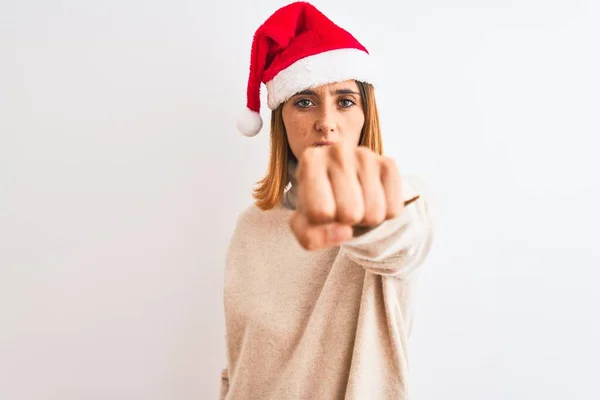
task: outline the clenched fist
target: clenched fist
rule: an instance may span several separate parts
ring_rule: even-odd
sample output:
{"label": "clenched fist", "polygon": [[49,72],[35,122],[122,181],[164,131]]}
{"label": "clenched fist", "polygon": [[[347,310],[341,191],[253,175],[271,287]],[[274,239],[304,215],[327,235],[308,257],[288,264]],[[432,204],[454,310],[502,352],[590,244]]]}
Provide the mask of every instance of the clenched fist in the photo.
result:
{"label": "clenched fist", "polygon": [[305,150],[299,160],[296,177],[297,191],[297,207],[290,221],[291,229],[302,247],[307,250],[317,250],[337,245],[353,237],[353,230],[356,226],[373,227],[387,220],[400,216],[404,209],[401,177],[395,162],[390,158],[378,154],[365,147],[352,147],[342,144],[335,144],[324,147],[312,147]]}

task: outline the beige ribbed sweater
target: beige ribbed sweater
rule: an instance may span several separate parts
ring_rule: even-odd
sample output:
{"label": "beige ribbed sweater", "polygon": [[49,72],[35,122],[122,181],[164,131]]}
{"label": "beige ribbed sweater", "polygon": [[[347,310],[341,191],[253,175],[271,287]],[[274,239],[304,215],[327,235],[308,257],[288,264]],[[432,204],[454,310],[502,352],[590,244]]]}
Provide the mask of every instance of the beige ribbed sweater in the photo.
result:
{"label": "beige ribbed sweater", "polygon": [[381,399],[404,400],[408,398],[407,373],[407,342],[413,318],[413,305],[417,270],[428,254],[432,242],[433,228],[427,198],[415,176],[403,176],[405,199],[411,198],[417,193],[422,197],[407,207],[399,218],[387,221],[359,237],[336,247],[318,251],[306,251],[296,241],[288,222],[295,206],[294,186],[287,191],[283,204],[266,212],[252,205],[240,215],[227,252],[224,286],[224,305],[226,324],[227,366],[222,372],[221,399],[233,400],[340,399],[376,400]]}

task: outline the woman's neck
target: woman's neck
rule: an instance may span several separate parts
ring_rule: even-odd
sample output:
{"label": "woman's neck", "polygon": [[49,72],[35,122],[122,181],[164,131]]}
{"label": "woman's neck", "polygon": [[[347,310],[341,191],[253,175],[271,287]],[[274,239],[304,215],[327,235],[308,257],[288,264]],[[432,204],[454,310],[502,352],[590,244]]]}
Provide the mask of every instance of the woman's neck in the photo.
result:
{"label": "woman's neck", "polygon": [[296,171],[297,167],[297,161],[290,159],[288,159],[287,166],[288,176],[291,186],[284,194],[283,201],[284,206],[289,209],[294,210],[296,209],[297,199]]}

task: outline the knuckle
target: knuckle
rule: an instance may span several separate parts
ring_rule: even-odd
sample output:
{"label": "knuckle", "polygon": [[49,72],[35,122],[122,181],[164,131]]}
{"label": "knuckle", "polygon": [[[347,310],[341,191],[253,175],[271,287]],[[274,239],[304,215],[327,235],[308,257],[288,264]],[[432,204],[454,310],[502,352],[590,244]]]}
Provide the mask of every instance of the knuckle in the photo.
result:
{"label": "knuckle", "polygon": [[340,222],[348,224],[356,224],[363,220],[364,213],[361,207],[355,206],[351,206],[347,207],[342,207],[338,210],[338,214],[337,216]]}
{"label": "knuckle", "polygon": [[387,217],[386,212],[386,211],[383,207],[379,207],[377,208],[372,210],[368,213],[365,216],[363,220],[365,224],[370,225],[378,225],[383,222],[386,218]]}
{"label": "knuckle", "polygon": [[310,250],[311,248],[311,241],[309,236],[307,235],[300,235],[302,236],[298,237],[298,240],[302,248],[306,250]]}
{"label": "knuckle", "polygon": [[365,165],[369,162],[371,158],[369,153],[367,149],[360,147],[356,150],[355,154],[357,162],[361,165]]}
{"label": "knuckle", "polygon": [[328,149],[328,155],[331,160],[336,163],[340,165],[343,165],[345,158],[346,160],[346,155],[343,147],[341,146],[329,146]]}
{"label": "knuckle", "polygon": [[324,204],[318,204],[307,207],[307,216],[309,220],[317,222],[325,222],[330,220],[334,218],[335,213],[335,209],[333,207],[327,206]]}
{"label": "knuckle", "polygon": [[308,148],[304,150],[300,156],[299,160],[301,163],[305,163],[309,162],[318,156],[317,148]]}
{"label": "knuckle", "polygon": [[359,146],[355,148],[356,155],[359,157],[369,157],[373,155],[374,153],[368,148],[363,146]]}
{"label": "knuckle", "polygon": [[385,219],[385,218],[369,216],[366,216],[362,222],[364,224],[368,226],[376,226],[382,223]]}
{"label": "knuckle", "polygon": [[400,217],[404,208],[403,204],[401,203],[396,206],[388,207],[387,211],[386,212],[386,218],[389,219],[394,219]]}
{"label": "knuckle", "polygon": [[386,208],[385,199],[381,196],[376,196],[371,198],[367,206],[367,210],[364,215],[363,222],[368,225],[377,225],[384,221],[386,217]]}
{"label": "knuckle", "polygon": [[315,148],[311,147],[309,147],[305,149],[300,156],[300,159],[307,159],[314,156],[315,152]]}
{"label": "knuckle", "polygon": [[392,158],[384,155],[381,161],[381,167],[384,172],[389,173],[397,173],[399,172],[398,167],[396,161]]}
{"label": "knuckle", "polygon": [[318,243],[316,239],[314,234],[313,233],[312,235],[310,231],[307,231],[303,238],[301,244],[304,249],[310,251],[315,250],[319,248]]}
{"label": "knuckle", "polygon": [[293,233],[301,247],[307,250],[313,246],[312,241],[309,230],[300,228],[297,223],[291,223]]}

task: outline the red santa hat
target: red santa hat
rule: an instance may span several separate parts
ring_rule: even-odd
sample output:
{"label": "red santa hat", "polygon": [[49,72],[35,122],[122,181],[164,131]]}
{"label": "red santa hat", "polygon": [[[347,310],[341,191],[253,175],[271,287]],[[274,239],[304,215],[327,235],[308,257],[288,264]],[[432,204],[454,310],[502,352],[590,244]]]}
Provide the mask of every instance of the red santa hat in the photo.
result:
{"label": "red santa hat", "polygon": [[249,137],[255,136],[262,128],[263,123],[260,113],[260,90],[261,82],[265,84],[268,92],[268,108],[273,110],[298,92],[325,84],[339,82],[352,79],[373,84],[374,67],[367,49],[362,45],[351,34],[334,23],[312,5],[306,2],[295,2],[279,9],[274,13],[257,29],[252,42],[250,69],[247,91],[247,107],[244,113],[237,121],[237,127],[242,134]]}

